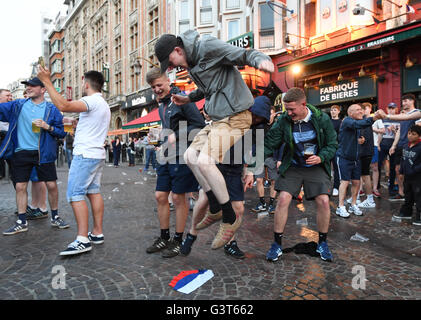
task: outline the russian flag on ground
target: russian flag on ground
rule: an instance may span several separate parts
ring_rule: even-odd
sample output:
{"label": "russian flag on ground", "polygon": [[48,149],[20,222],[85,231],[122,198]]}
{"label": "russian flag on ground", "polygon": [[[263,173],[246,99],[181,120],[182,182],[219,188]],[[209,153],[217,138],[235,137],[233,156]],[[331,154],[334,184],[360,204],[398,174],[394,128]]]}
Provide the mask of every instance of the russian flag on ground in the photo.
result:
{"label": "russian flag on ground", "polygon": [[187,294],[192,292],[201,286],[209,280],[214,276],[212,270],[193,270],[189,271],[183,271],[173,278],[169,285],[173,287],[174,290]]}

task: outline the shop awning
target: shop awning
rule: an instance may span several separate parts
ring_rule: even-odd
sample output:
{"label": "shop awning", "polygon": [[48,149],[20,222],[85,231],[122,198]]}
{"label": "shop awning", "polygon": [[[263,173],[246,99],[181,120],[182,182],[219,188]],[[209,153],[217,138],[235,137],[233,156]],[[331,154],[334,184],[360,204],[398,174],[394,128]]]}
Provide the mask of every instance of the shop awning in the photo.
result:
{"label": "shop awning", "polygon": [[350,54],[363,50],[376,48],[384,45],[402,41],[420,36],[421,34],[421,23],[419,22],[403,28],[385,31],[374,36],[368,37],[344,46],[337,48],[333,48],[325,50],[286,62],[278,65],[278,72],[282,72],[288,69],[293,64],[299,63],[304,66],[313,64],[329,60]]}
{"label": "shop awning", "polygon": [[[161,123],[158,108],[155,109],[145,116],[133,120],[122,126],[124,130],[125,129],[139,129],[137,130],[142,129],[145,127],[155,127]],[[203,99],[195,103],[199,110],[201,110],[204,106],[204,104],[205,100]]]}
{"label": "shop awning", "polygon": [[109,131],[107,135],[110,136],[120,135],[132,133],[137,132],[143,129],[139,128],[135,128],[133,129],[118,129]]}

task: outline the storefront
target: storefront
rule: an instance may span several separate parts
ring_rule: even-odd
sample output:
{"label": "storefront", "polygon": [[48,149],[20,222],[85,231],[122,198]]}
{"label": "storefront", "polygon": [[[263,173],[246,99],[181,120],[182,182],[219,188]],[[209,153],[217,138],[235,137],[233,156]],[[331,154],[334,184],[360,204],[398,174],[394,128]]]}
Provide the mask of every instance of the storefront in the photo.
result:
{"label": "storefront", "polygon": [[150,111],[158,106],[151,88],[149,88],[128,96],[124,109],[127,113],[127,122],[129,122],[140,117],[147,115]]}
{"label": "storefront", "polygon": [[323,109],[328,108],[333,104],[339,104],[346,109],[351,103],[367,101],[373,104],[374,109],[378,108],[385,109],[390,102],[394,102],[400,106],[401,95],[408,92],[416,93],[417,99],[420,99],[421,90],[419,84],[421,71],[420,66],[414,63],[421,63],[421,22],[417,21],[403,26],[378,33],[330,48],[301,56],[285,53],[272,58],[278,71],[273,74],[272,79],[282,91],[287,91],[290,87],[297,86],[305,89],[308,95],[309,102]]}

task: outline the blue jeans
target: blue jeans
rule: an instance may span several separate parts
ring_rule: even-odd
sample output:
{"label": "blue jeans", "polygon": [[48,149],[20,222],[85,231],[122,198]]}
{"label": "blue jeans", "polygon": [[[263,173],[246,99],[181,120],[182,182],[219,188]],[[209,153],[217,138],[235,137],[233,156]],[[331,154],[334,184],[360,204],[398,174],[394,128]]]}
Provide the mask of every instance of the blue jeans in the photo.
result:
{"label": "blue jeans", "polygon": [[156,159],[156,154],[154,149],[146,149],[146,160],[144,170],[147,171],[149,167],[149,162],[152,162],[152,166],[155,170],[157,168]]}
{"label": "blue jeans", "polygon": [[73,156],[72,155],[72,150],[68,149],[66,149],[66,158],[68,165],[69,170],[71,165],[71,164]]}

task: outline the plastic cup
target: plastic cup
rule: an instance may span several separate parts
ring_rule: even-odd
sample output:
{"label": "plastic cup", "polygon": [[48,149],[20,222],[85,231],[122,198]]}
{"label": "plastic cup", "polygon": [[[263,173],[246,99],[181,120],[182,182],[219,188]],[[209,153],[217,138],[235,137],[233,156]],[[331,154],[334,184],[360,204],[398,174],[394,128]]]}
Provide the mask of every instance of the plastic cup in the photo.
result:
{"label": "plastic cup", "polygon": [[73,132],[73,123],[74,119],[70,117],[64,117],[63,119],[64,131],[68,133]]}
{"label": "plastic cup", "polygon": [[40,133],[40,127],[38,127],[35,123],[35,121],[39,120],[37,119],[36,119],[32,121],[32,131],[35,133]]}

